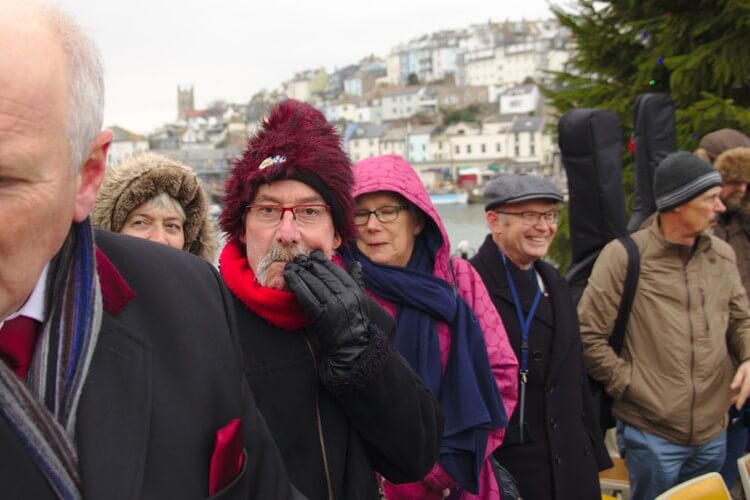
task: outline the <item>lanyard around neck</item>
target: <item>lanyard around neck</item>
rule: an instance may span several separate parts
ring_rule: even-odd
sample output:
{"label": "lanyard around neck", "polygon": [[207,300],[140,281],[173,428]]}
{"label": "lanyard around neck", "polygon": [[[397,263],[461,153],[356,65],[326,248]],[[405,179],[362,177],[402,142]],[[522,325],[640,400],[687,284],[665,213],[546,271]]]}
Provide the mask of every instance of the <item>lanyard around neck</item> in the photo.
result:
{"label": "lanyard around neck", "polygon": [[508,284],[510,288],[518,319],[521,330],[521,347],[520,372],[522,380],[525,383],[528,372],[528,351],[529,347],[528,340],[528,335],[532,321],[540,301],[541,295],[541,288],[539,285],[538,280],[534,280],[536,284],[536,291],[530,308],[528,314],[524,316],[518,291],[514,281],[505,255],[501,251],[500,254],[505,268]]}

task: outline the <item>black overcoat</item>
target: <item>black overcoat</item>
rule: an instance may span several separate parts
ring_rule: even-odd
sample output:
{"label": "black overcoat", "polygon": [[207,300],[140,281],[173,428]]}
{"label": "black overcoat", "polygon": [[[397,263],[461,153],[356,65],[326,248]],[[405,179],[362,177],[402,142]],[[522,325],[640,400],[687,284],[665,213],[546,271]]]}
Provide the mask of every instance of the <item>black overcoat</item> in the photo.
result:
{"label": "black overcoat", "polygon": [[[208,497],[209,467],[216,431],[237,417],[242,421],[246,457],[243,470],[231,484],[211,498],[232,499],[280,499],[294,496],[280,455],[242,375],[239,347],[231,297],[212,265],[192,255],[140,239],[97,231],[96,242],[136,296],[115,314],[107,306],[113,287],[117,295],[118,279],[103,279],[105,311],[89,374],[84,387],[77,416],[77,445],[84,499],[198,499]],[[4,419],[0,417],[0,498],[49,500],[57,498],[34,461]]]}
{"label": "black overcoat", "polygon": [[429,471],[437,459],[443,430],[443,418],[436,400],[403,358],[388,344],[395,331],[395,321],[379,306],[370,300],[373,322],[378,325],[380,343],[372,343],[366,354],[370,360],[379,359],[369,369],[359,370],[359,381],[355,387],[343,392],[321,381],[317,371],[321,358],[315,333],[306,330],[290,331],[272,325],[237,300],[235,308],[238,314],[245,372],[257,402],[284,457],[292,483],[311,500],[379,499],[375,470],[393,482],[418,481]]}
{"label": "black overcoat", "polygon": [[[612,466],[598,426],[593,416],[590,394],[583,361],[577,313],[566,284],[554,267],[542,261],[536,261],[535,266],[545,285],[549,303],[546,308],[540,307],[535,315],[529,334],[529,365],[531,373],[544,373],[543,378],[527,387],[526,406],[527,437],[522,445],[519,438],[519,408],[514,412],[502,446],[495,452],[495,456],[519,482],[520,493],[524,500],[584,500],[601,498],[597,471]],[[505,325],[511,345],[520,361],[521,330],[505,270],[498,248],[489,234],[471,262],[481,277]],[[551,342],[540,348],[534,342],[544,330],[551,334]],[[519,280],[518,287],[532,286],[530,281]],[[529,296],[528,290],[520,289],[520,296]],[[528,313],[529,299],[524,308],[524,314]]]}

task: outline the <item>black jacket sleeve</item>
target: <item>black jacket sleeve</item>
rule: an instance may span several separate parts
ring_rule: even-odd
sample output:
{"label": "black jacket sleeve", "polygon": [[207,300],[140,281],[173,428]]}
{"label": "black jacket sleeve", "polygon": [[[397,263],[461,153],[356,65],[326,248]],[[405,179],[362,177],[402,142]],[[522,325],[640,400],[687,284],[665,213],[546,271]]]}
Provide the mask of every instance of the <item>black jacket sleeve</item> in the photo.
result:
{"label": "black jacket sleeve", "polygon": [[437,460],[443,433],[443,418],[436,400],[401,355],[392,348],[388,339],[394,337],[395,323],[388,313],[373,301],[371,305],[373,330],[370,345],[352,374],[357,378],[355,384],[334,388],[339,403],[352,425],[363,439],[374,468],[391,482],[400,483],[420,480],[427,474]]}

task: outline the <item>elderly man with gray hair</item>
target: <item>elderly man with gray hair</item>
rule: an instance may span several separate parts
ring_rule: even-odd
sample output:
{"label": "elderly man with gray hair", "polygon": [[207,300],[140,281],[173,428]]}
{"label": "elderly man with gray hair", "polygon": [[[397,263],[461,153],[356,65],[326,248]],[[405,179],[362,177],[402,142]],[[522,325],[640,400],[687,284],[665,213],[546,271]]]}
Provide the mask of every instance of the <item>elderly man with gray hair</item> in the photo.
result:
{"label": "elderly man with gray hair", "polygon": [[567,285],[553,266],[542,260],[557,231],[558,207],[563,198],[559,189],[546,179],[528,175],[503,175],[491,181],[485,188],[486,218],[490,233],[471,262],[481,277],[505,325],[510,342],[519,361],[519,404],[511,419],[502,445],[493,455],[518,481],[520,495],[526,500],[540,500],[554,498],[558,500],[593,500],[601,497],[597,471],[611,466],[594,414],[582,357],[577,315]]}
{"label": "elderly man with gray hair", "polygon": [[104,174],[111,132],[102,130],[103,78],[97,50],[71,19],[57,10],[32,1],[0,0],[0,276],[0,485],[2,498],[44,499],[221,498],[290,498],[294,496],[281,457],[243,377],[230,297],[213,266],[197,257],[140,239],[92,230],[89,216]]}
{"label": "elderly man with gray hair", "polygon": [[[739,276],[734,252],[727,243],[708,233],[725,209],[720,197],[722,178],[708,162],[682,150],[668,155],[656,169],[653,184],[658,215],[643,229],[631,235],[641,255],[640,275],[620,355],[616,355],[608,343],[622,294],[627,261],[626,250],[619,241],[610,242],[599,255],[578,306],[586,365],[591,376],[600,382],[613,399],[612,411],[617,421],[618,446],[627,464],[633,500],[649,500],[678,483],[707,472],[718,471],[724,461],[727,418],[726,409],[730,402],[740,409],[750,392],[750,314],[748,299]],[[736,370],[731,356],[741,363]]]}

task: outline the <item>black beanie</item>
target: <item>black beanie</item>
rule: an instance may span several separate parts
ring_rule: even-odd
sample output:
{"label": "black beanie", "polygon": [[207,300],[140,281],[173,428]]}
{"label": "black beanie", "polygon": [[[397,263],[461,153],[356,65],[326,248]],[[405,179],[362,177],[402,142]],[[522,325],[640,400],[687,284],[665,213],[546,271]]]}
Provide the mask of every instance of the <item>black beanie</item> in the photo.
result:
{"label": "black beanie", "polygon": [[654,172],[653,187],[656,205],[659,212],[664,212],[689,201],[711,188],[722,184],[721,176],[709,163],[689,152],[683,151],[678,151],[666,156]]}

